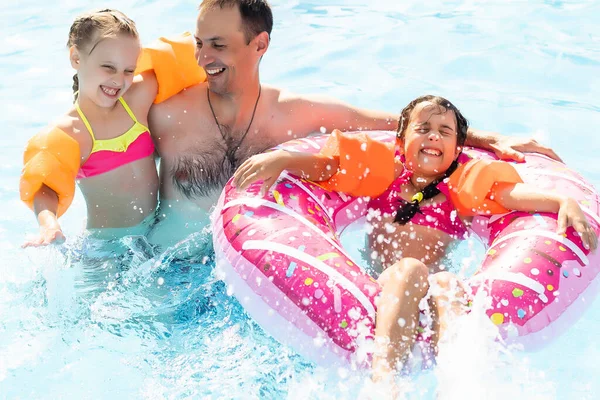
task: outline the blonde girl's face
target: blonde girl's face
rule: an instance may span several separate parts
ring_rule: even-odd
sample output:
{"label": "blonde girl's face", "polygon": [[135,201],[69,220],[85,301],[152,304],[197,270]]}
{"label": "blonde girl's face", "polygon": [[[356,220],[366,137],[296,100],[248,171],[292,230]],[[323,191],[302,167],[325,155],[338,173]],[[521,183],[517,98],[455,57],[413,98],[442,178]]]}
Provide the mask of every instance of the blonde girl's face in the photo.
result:
{"label": "blonde girl's face", "polygon": [[127,35],[116,35],[118,36],[101,39],[87,49],[79,49],[74,46],[70,49],[71,64],[77,71],[79,82],[79,97],[85,96],[101,107],[112,107],[115,103],[129,88],[132,84],[137,61],[141,51],[141,47],[138,39]]}
{"label": "blonde girl's face", "polygon": [[457,130],[456,117],[453,111],[448,110],[434,103],[426,101],[417,105],[411,113],[408,127],[405,132],[404,139],[401,143],[406,160],[406,166],[416,174],[426,177],[431,178],[443,175],[462,150],[457,145]]}

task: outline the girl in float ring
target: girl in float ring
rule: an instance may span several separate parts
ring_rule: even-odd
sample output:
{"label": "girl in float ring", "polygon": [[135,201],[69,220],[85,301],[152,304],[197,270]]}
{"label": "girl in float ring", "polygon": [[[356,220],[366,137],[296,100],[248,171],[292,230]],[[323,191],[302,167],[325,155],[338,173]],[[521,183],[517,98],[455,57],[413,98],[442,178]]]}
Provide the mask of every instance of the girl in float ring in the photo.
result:
{"label": "girl in float ring", "polygon": [[[377,346],[373,359],[373,378],[377,380],[390,375],[409,353],[413,345],[419,320],[419,302],[427,293],[431,281],[443,289],[431,294],[430,306],[440,321],[433,326],[437,333],[433,339],[434,346],[446,326],[452,310],[460,306],[463,292],[460,286],[450,284],[454,279],[449,272],[440,272],[440,263],[452,242],[465,238],[468,224],[473,216],[507,213],[511,210],[558,213],[558,233],[563,234],[570,225],[580,234],[585,249],[596,250],[598,239],[577,202],[565,196],[539,192],[523,182],[512,165],[501,161],[473,160],[461,153],[469,124],[457,108],[446,99],[435,96],[422,96],[409,103],[403,110],[399,121],[395,149],[361,134],[347,135],[335,130],[319,155],[279,150],[255,156],[246,161],[235,174],[233,184],[242,190],[257,180],[263,180],[263,192],[273,185],[283,170],[320,183],[323,187],[357,196],[369,196],[369,236],[372,249],[385,270],[378,279],[382,288],[377,307],[375,335]],[[458,300],[449,303],[450,296]]]}

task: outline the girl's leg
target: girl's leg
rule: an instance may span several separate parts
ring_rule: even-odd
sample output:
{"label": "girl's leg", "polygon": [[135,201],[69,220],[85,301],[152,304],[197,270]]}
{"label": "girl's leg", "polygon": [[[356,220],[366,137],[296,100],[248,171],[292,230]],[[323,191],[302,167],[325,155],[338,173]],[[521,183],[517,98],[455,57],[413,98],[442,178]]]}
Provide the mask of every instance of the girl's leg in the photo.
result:
{"label": "girl's leg", "polygon": [[373,380],[378,381],[390,377],[395,370],[396,364],[403,361],[411,352],[416,336],[416,330],[419,318],[419,303],[428,291],[428,269],[426,265],[417,259],[409,258],[404,258],[384,271],[378,280],[382,288],[380,296],[377,302],[377,309],[375,335],[375,353],[373,357]]}
{"label": "girl's leg", "polygon": [[431,287],[429,292],[431,296],[429,302],[430,309],[433,314],[433,331],[432,344],[437,354],[439,340],[443,337],[444,333],[447,329],[450,322],[456,317],[465,313],[466,309],[466,293],[463,285],[459,279],[453,274],[449,272],[441,272],[433,275],[428,279]]}

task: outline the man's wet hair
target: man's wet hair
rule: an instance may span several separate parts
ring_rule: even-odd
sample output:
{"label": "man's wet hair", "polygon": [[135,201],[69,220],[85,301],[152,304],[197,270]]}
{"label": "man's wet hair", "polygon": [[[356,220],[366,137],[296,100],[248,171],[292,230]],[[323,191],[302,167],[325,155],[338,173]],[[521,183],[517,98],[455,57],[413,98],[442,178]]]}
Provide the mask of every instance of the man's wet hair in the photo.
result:
{"label": "man's wet hair", "polygon": [[248,45],[259,33],[267,32],[270,38],[273,25],[273,18],[271,8],[269,4],[266,0],[203,0],[198,9],[210,9],[218,7],[221,9],[237,7],[240,13],[242,20],[242,27]]}

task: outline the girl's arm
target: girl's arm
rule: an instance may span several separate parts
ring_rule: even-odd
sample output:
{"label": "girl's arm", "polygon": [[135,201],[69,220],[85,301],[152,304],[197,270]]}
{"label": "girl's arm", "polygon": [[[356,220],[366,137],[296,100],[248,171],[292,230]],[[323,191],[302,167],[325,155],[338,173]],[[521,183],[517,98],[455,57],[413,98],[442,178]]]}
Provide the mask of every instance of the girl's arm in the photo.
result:
{"label": "girl's arm", "polygon": [[315,181],[325,181],[332,177],[337,171],[339,164],[339,160],[333,157],[329,157],[319,154],[314,154],[299,152],[291,152],[283,150],[277,150],[270,152],[256,155],[250,158],[243,163],[234,174],[233,185],[242,190],[246,188],[255,181],[260,180],[264,181],[261,191],[263,195],[274,184],[283,170],[286,170],[305,179]]}
{"label": "girl's arm", "polygon": [[33,239],[24,243],[23,247],[33,246],[33,247],[49,245],[55,242],[59,243],[65,240],[64,235],[58,221],[57,213],[59,200],[56,192],[43,184],[39,191],[35,194],[33,203],[34,207],[34,213],[36,214],[40,229],[39,235]]}
{"label": "girl's arm", "polygon": [[597,247],[597,236],[578,203],[574,199],[554,193],[541,192],[537,190],[529,185],[522,183],[515,184],[498,184],[493,194],[495,199],[498,203],[506,208],[518,211],[533,212],[541,212],[558,213],[557,221],[558,225],[557,234],[564,234],[568,226],[572,226],[581,236],[584,246],[588,249],[595,250]]}

